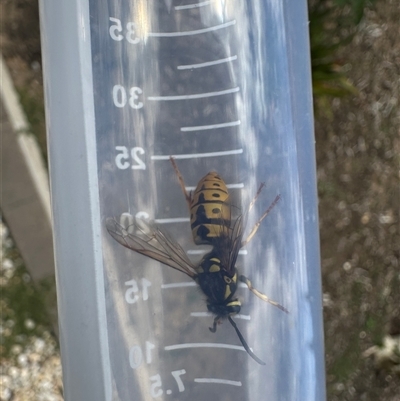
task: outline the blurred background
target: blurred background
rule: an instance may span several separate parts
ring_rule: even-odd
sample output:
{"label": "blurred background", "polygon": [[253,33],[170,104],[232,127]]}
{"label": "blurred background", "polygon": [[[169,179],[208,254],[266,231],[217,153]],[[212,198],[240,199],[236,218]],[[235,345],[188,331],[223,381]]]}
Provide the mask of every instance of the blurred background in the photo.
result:
{"label": "blurred background", "polygon": [[[400,145],[400,0],[309,0],[310,35],[313,82],[321,249],[328,400],[400,401],[400,269],[399,265]],[[24,260],[21,246],[6,213],[6,193],[8,174],[4,174],[2,165],[1,241],[0,300],[1,309],[0,322],[1,345],[0,401],[40,400],[47,401],[63,401],[62,376],[57,337],[54,290],[51,261],[37,277],[29,268],[30,260]],[[37,0],[0,0],[0,50],[27,120],[29,137],[37,142],[46,168],[47,164],[39,21]],[[6,128],[7,110],[1,105],[1,136]],[[48,226],[37,224],[30,234],[34,238]],[[1,81],[3,86],[5,73],[2,68]],[[2,160],[6,151],[2,145]]]}

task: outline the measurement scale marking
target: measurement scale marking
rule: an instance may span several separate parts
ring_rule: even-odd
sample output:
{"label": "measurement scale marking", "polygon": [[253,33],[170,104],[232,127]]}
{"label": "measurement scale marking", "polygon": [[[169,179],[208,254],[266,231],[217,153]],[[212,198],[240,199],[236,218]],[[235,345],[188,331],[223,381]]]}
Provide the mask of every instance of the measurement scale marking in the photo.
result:
{"label": "measurement scale marking", "polygon": [[206,1],[202,2],[188,5],[178,6],[174,6],[175,10],[178,10],[189,9],[201,7],[208,5],[212,2],[210,1]]}
{"label": "measurement scale marking", "polygon": [[177,344],[163,347],[165,351],[169,351],[181,349],[196,348],[215,348],[230,349],[235,350],[242,351],[246,352],[243,346],[239,346],[227,344],[219,343],[186,343],[182,344]]}
{"label": "measurement scale marking", "polygon": [[193,281],[189,282],[184,282],[176,283],[162,284],[161,287],[163,289],[182,288],[183,287],[197,287],[197,284]]}
{"label": "measurement scale marking", "polygon": [[236,24],[236,20],[232,20],[222,24],[210,27],[197,30],[190,31],[172,32],[151,32],[147,35],[150,37],[172,37],[191,36],[214,31],[222,29]]}
{"label": "measurement scale marking", "polygon": [[[161,287],[163,289],[169,289],[187,287],[197,287],[197,284],[193,281],[189,281],[187,282],[180,282],[174,283],[162,284]],[[240,283],[239,282],[238,287],[244,288],[248,288],[246,284],[242,283]]]}
{"label": "measurement scale marking", "polygon": [[[187,253],[189,255],[201,255],[210,252],[210,250],[202,250],[195,249],[191,250],[188,250]],[[248,254],[247,250],[240,250],[239,253],[239,255],[246,255]]]}
{"label": "measurement scale marking", "polygon": [[[169,218],[155,219],[154,221],[159,224],[163,224],[178,223],[183,223],[190,222],[190,218],[188,217],[178,217],[176,218]],[[240,250],[239,252],[241,252]]]}
{"label": "measurement scale marking", "polygon": [[177,66],[177,70],[194,69],[201,68],[219,64],[224,63],[231,61],[235,61],[238,57],[235,55],[229,57],[212,61],[194,64],[186,65],[181,65]]}
{"label": "measurement scale marking", "polygon": [[240,90],[239,86],[234,88],[228,89],[226,90],[213,92],[203,93],[188,95],[164,96],[149,96],[147,99],[151,101],[166,101],[187,100],[196,99],[210,97],[219,96],[238,92]]}
{"label": "measurement scale marking", "polygon": [[[182,282],[174,283],[162,284],[161,287],[163,289],[184,288],[182,287],[197,287],[197,284],[193,281],[189,281],[191,282]],[[240,288],[248,288],[246,284],[242,283],[239,283],[238,286]]]}
{"label": "measurement scale marking", "polygon": [[[194,317],[211,317],[216,316],[209,312],[191,312],[190,315]],[[231,317],[238,319],[247,320],[251,320],[251,319],[250,315],[237,314]]]}
{"label": "measurement scale marking", "polygon": [[200,255],[205,254],[211,251],[209,250],[200,250],[194,249],[196,250],[188,250],[187,253],[189,255]]}
{"label": "measurement scale marking", "polygon": [[224,151],[214,152],[204,153],[190,154],[168,155],[155,155],[151,156],[151,160],[169,160],[171,156],[175,159],[192,159],[197,158],[214,157],[232,155],[237,154],[241,154],[243,153],[243,149],[232,149],[234,150]]}
{"label": "measurement scale marking", "polygon": [[198,126],[186,127],[182,127],[181,126],[180,131],[185,132],[195,131],[204,130],[218,129],[220,128],[231,127],[240,125],[240,120],[237,121],[224,123],[223,123],[208,125]]}
{"label": "measurement scale marking", "polygon": [[239,381],[235,381],[222,379],[210,378],[195,378],[194,381],[198,383],[211,383],[226,384],[236,386],[242,386],[242,383]]}
{"label": "measurement scale marking", "polygon": [[[226,184],[227,188],[232,189],[240,189],[244,188],[244,184],[242,183],[235,183],[231,184]],[[186,191],[192,191],[196,189],[196,186],[185,186]]]}
{"label": "measurement scale marking", "polygon": [[179,217],[177,218],[173,218],[155,219],[155,223],[162,224],[177,223],[190,222],[190,218],[183,217]]}

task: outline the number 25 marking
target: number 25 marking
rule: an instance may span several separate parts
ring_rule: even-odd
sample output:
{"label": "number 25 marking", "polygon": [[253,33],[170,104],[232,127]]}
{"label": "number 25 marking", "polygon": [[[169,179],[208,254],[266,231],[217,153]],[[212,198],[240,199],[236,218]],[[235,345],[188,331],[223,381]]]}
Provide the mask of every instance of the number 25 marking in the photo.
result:
{"label": "number 25 marking", "polygon": [[[134,147],[130,149],[130,157],[129,153],[127,146],[116,146],[115,149],[120,153],[116,155],[115,159],[115,163],[118,168],[124,170],[130,167],[135,170],[145,170],[146,166],[142,159],[140,159],[139,155],[144,155],[145,153],[144,149],[140,147]],[[129,161],[131,156],[132,162]]]}

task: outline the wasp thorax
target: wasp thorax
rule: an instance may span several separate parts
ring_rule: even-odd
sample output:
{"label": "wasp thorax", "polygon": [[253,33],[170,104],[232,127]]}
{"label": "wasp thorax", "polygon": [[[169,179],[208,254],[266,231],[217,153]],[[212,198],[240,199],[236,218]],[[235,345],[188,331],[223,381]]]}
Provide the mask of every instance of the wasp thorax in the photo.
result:
{"label": "wasp thorax", "polygon": [[[239,305],[234,298],[238,283],[238,276],[237,269],[228,270],[223,266],[219,257],[215,252],[211,252],[203,258],[197,270],[198,274],[196,280],[204,294],[207,296],[207,303],[210,305],[214,305],[225,307],[233,302],[231,306],[235,306]],[[224,308],[224,315],[231,313],[227,312]]]}

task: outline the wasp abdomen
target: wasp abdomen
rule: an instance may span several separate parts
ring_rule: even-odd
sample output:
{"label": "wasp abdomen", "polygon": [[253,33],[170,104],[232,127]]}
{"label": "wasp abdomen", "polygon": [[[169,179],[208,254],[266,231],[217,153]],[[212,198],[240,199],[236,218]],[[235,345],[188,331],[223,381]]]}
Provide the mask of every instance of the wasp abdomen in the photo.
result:
{"label": "wasp abdomen", "polygon": [[194,241],[197,245],[204,244],[209,244],[213,245],[214,240],[226,235],[231,221],[231,212],[229,203],[227,202],[229,195],[226,185],[217,173],[211,172],[200,180],[192,196],[191,207],[191,225]]}

